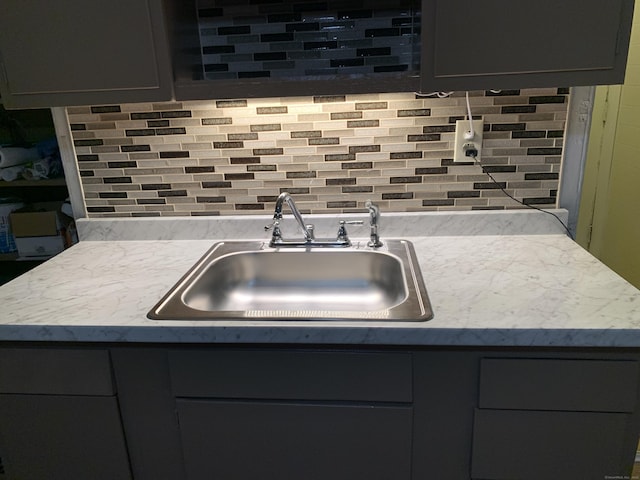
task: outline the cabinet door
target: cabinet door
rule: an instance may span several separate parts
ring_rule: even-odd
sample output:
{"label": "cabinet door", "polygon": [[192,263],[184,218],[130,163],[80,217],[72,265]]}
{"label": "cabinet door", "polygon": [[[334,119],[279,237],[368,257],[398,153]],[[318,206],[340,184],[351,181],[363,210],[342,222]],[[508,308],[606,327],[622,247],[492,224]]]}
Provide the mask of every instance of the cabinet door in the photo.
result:
{"label": "cabinet door", "polygon": [[178,399],[177,403],[187,478],[191,480],[204,479],[245,480],[352,480],[356,479],[379,480],[409,480],[411,476],[412,408],[407,406],[341,405],[332,404],[222,401]]}
{"label": "cabinet door", "polygon": [[471,474],[471,479],[494,480],[514,479],[521,480],[601,480],[605,478],[628,478],[632,465],[625,457],[625,443],[632,425],[632,415],[613,413],[556,412],[509,410],[477,410],[475,414]]}
{"label": "cabinet door", "polygon": [[0,88],[3,102],[9,108],[24,108],[87,104],[114,103],[133,101],[166,100],[171,99],[172,83],[167,42],[160,0],[60,0],[53,2],[41,0],[3,0],[0,4],[0,55],[2,63]]}
{"label": "cabinet door", "polygon": [[521,88],[527,87],[587,85],[623,83],[633,9],[633,0],[611,0],[605,4],[600,0],[574,0],[570,1],[540,0],[533,2],[526,0],[424,0],[423,60],[421,86],[422,91]]}
{"label": "cabinet door", "polygon": [[8,480],[57,480],[125,480],[131,478],[128,459],[116,397],[67,396],[61,395],[0,395],[0,452]]}

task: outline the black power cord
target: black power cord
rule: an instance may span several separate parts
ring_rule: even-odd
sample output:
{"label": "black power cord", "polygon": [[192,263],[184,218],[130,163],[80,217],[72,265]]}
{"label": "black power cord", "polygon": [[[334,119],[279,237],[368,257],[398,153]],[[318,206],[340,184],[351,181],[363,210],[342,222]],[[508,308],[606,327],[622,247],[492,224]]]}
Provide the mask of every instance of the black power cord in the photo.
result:
{"label": "black power cord", "polygon": [[474,161],[491,180],[507,197],[524,206],[555,217],[559,223],[563,226],[568,236],[575,241],[572,233],[566,224],[562,220],[560,217],[552,212],[540,208],[533,205],[526,204],[513,196],[506,191],[499,182],[497,182],[493,176],[489,173],[477,158],[477,151],[473,148],[465,149],[465,155],[474,159]]}

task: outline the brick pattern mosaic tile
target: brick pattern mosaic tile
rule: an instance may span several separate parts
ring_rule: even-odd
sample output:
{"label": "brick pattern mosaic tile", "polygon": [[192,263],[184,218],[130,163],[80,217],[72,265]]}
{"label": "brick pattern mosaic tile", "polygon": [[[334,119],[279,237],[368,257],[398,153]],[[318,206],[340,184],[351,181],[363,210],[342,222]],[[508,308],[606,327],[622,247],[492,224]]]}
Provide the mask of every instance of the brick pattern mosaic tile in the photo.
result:
{"label": "brick pattern mosaic tile", "polygon": [[269,78],[375,74],[416,71],[418,67],[420,39],[420,3],[414,0],[380,0],[376,2],[346,1],[301,2],[297,0],[263,0],[259,2],[226,2],[215,0],[199,0],[198,5],[198,19],[202,49],[202,77],[210,80],[260,78]]}
{"label": "brick pattern mosaic tile", "polygon": [[[67,108],[89,217],[224,215],[269,213],[277,196],[285,190],[293,194],[302,213],[361,212],[367,199],[376,200],[385,211],[414,211],[524,208],[506,196],[473,162],[454,163],[452,159],[456,120],[465,118],[466,108],[464,93],[456,92],[447,98],[419,97],[412,93],[404,93],[187,102],[131,104]],[[526,204],[542,207],[555,207],[567,111],[568,89],[548,89],[507,90],[498,94],[482,91],[470,92],[473,117],[484,119],[483,164],[502,188]]]}

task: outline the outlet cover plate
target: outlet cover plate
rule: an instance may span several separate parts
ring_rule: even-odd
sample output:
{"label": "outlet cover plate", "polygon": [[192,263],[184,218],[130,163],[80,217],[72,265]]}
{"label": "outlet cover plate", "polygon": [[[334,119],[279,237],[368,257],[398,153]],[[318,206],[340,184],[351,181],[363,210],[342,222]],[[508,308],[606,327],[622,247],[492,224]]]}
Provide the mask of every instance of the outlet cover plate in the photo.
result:
{"label": "outlet cover plate", "polygon": [[465,156],[464,145],[471,143],[478,152],[476,157],[479,162],[481,160],[483,133],[483,120],[473,120],[474,134],[474,138],[466,141],[463,134],[469,130],[470,125],[468,120],[457,120],[456,124],[454,154],[453,162],[473,162],[473,158]]}

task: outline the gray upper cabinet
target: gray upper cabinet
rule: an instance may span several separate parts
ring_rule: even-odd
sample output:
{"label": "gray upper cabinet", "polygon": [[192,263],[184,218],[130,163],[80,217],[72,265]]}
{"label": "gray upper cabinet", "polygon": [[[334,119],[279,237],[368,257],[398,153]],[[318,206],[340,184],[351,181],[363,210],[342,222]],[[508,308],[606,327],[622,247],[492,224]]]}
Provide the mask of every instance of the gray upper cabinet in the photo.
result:
{"label": "gray upper cabinet", "polygon": [[574,0],[559,2],[552,0],[391,0],[330,2],[298,0],[265,0],[240,4],[223,0],[81,0],[3,0],[0,4],[0,94],[6,108],[31,108],[154,101],[322,95],[403,91],[429,92],[456,90],[510,89],[623,83],[633,11],[633,0],[612,0],[604,5],[600,0]]}
{"label": "gray upper cabinet", "polygon": [[633,12],[633,0],[613,0],[604,3],[599,0],[575,0],[559,2],[555,0],[538,0],[534,2],[523,0],[423,0],[423,19],[421,92],[481,89],[513,89],[531,87],[612,84],[622,83],[624,79]]}
{"label": "gray upper cabinet", "polygon": [[54,2],[39,0],[3,0],[0,4],[0,89],[3,104],[8,108],[26,108],[109,103],[170,100],[172,96],[172,77],[162,0],[58,0]]}

